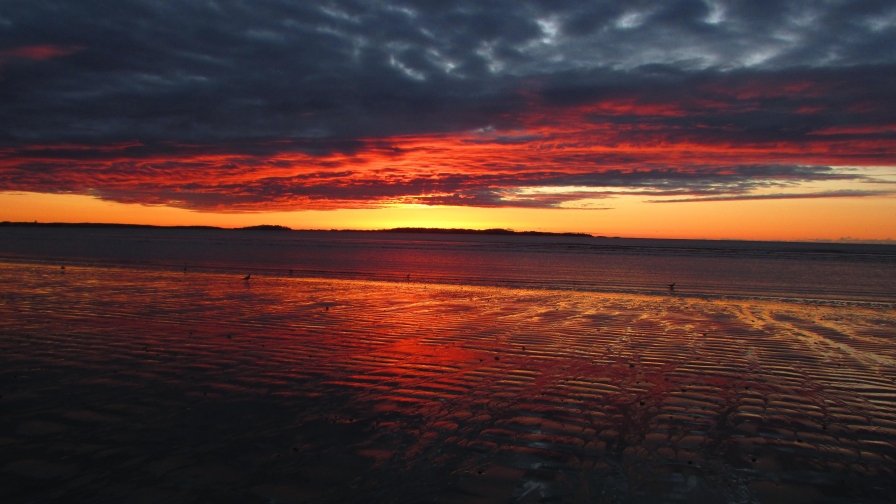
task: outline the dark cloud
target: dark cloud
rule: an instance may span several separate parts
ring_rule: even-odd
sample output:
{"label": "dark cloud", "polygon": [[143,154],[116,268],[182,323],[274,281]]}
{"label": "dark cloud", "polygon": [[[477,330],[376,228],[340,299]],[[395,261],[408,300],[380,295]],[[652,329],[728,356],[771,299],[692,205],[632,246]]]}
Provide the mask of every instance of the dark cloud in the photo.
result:
{"label": "dark cloud", "polygon": [[891,2],[685,1],[588,2],[567,0],[475,2],[458,0],[378,1],[195,0],[191,1],[94,0],[85,2],[8,0],[0,17],[0,189],[90,193],[115,200],[169,204],[194,208],[297,208],[407,200],[487,206],[561,204],[573,195],[520,197],[520,188],[539,186],[618,187],[633,190],[740,193],[758,188],[820,180],[860,180],[835,166],[891,165],[896,148],[896,9]]}
{"label": "dark cloud", "polygon": [[842,190],[841,190],[836,191],[829,191],[806,193],[784,193],[762,194],[740,195],[732,195],[709,197],[690,198],[655,200],[647,200],[651,203],[671,203],[694,202],[728,201],[749,200],[799,199],[838,198],[848,198],[893,195],[893,191]]}

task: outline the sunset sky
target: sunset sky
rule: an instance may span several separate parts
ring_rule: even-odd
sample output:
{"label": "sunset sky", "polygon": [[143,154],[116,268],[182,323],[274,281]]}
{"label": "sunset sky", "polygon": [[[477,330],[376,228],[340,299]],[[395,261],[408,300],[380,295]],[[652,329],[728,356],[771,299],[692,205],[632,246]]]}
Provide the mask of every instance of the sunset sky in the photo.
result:
{"label": "sunset sky", "polygon": [[304,228],[468,227],[583,232],[616,236],[806,240],[823,239],[896,240],[896,5],[892,2],[683,1],[643,2],[528,1],[100,0],[89,1],[7,0],[0,12],[0,220],[215,225],[233,227],[265,223]]}

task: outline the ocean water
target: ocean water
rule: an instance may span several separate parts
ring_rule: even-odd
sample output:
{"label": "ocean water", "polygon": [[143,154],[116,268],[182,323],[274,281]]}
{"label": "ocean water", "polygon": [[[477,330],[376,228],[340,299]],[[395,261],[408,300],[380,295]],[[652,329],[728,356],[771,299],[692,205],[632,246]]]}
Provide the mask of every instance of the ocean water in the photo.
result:
{"label": "ocean water", "polygon": [[600,292],[669,293],[668,284],[675,283],[675,294],[703,296],[744,296],[754,298],[892,303],[896,298],[896,245],[596,238],[559,236],[526,236],[325,231],[286,231],[123,228],[0,227],[0,258],[8,260],[128,266],[259,275],[292,275],[296,277],[407,281],[431,283],[559,289]]}

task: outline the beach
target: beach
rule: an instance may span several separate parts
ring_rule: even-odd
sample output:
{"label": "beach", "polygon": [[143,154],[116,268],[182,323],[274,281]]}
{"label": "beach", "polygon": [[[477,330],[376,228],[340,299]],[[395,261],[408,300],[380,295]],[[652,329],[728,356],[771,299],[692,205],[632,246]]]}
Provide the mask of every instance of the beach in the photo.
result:
{"label": "beach", "polygon": [[891,303],[706,296],[677,291],[639,293],[455,284],[289,276],[286,271],[253,275],[248,282],[235,272],[146,267],[7,261],[0,263],[0,447],[0,498],[5,502],[567,502],[888,502],[896,498],[896,348],[893,343],[896,313]]}

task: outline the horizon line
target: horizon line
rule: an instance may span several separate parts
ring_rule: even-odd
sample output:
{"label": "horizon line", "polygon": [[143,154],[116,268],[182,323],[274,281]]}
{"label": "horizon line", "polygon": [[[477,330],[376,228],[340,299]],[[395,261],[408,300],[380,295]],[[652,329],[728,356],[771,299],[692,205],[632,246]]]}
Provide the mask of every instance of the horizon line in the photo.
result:
{"label": "horizon line", "polygon": [[273,224],[266,224],[238,227],[225,227],[209,225],[167,225],[99,222],[50,222],[28,221],[5,221],[0,221],[0,227],[60,227],[83,228],[123,228],[180,229],[242,231],[345,232],[368,232],[377,233],[388,232],[414,234],[472,234],[522,236],[546,236],[630,240],[706,241],[729,242],[806,243],[889,245],[896,246],[896,239],[890,238],[879,240],[866,240],[843,237],[839,239],[791,240],[760,240],[729,238],[658,238],[597,235],[583,232],[556,232],[527,230],[521,231],[504,228],[484,228],[480,229],[462,228],[418,227],[404,227],[369,229],[340,229],[334,228],[326,229],[314,228],[295,229],[288,226]]}

